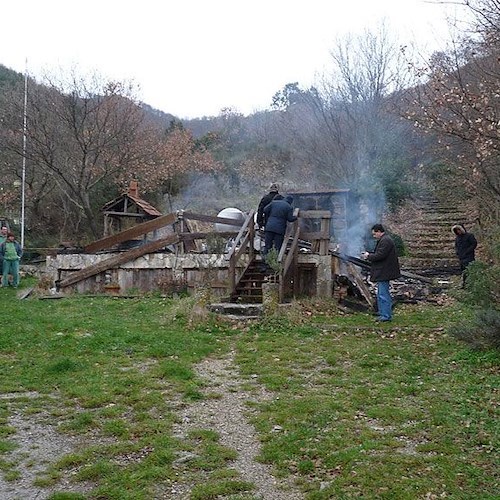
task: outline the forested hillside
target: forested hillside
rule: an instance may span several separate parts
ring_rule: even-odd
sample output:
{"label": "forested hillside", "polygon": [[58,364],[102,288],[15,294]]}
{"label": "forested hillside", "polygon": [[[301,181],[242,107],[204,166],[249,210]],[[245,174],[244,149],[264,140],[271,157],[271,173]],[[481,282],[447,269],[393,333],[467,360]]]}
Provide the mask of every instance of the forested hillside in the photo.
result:
{"label": "forested hillside", "polygon": [[[331,74],[315,87],[305,88],[293,81],[270,97],[274,105],[268,110],[244,116],[228,108],[217,117],[206,117],[182,122],[137,100],[134,87],[125,82],[108,82],[95,76],[68,74],[64,82],[51,77],[37,83],[30,79],[28,87],[26,145],[26,223],[28,244],[54,244],[63,239],[84,242],[100,236],[102,220],[99,208],[125,188],[131,178],[138,179],[140,194],[165,212],[183,207],[214,213],[228,205],[246,210],[253,208],[271,181],[280,181],[282,190],[348,188],[372,210],[374,217],[430,190],[444,199],[451,196],[466,202],[475,210],[486,238],[492,243],[497,238],[500,191],[498,171],[500,147],[500,105],[498,96],[500,35],[500,8],[495,1],[467,2],[475,15],[476,39],[470,38],[468,30],[450,52],[435,54],[427,61],[417,61],[381,28],[362,37],[339,42],[333,49]],[[12,215],[19,213],[19,182],[22,165],[24,77],[0,66],[0,137],[2,173],[0,212]]]}

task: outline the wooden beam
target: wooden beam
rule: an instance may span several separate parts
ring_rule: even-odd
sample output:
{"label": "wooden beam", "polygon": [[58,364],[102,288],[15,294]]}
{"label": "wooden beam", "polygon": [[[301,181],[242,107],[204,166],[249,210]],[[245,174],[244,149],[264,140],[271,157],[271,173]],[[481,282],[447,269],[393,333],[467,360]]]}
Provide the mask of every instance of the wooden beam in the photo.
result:
{"label": "wooden beam", "polygon": [[300,210],[300,217],[303,218],[314,218],[312,219],[319,218],[331,218],[331,212],[327,210]]}
{"label": "wooden beam", "polygon": [[108,248],[125,241],[133,239],[165,226],[170,225],[177,221],[177,214],[173,213],[170,213],[142,223],[121,232],[96,241],[84,247],[84,251],[87,253],[91,253]]}
{"label": "wooden beam", "polygon": [[143,213],[135,213],[123,212],[111,211],[107,211],[103,213],[105,214],[103,215],[112,216],[118,216],[123,217],[121,216],[127,217],[142,218],[147,217],[147,215]]}
{"label": "wooden beam", "polygon": [[222,232],[208,232],[178,233],[182,241],[185,241],[197,239],[205,239],[209,236],[219,236],[227,238],[233,237],[237,235],[237,232],[231,231],[226,231]]}
{"label": "wooden beam", "polygon": [[242,226],[246,220],[240,220],[229,218],[211,216],[203,214],[199,214],[188,212],[183,212],[182,215],[185,219],[189,219],[203,221],[208,222],[219,223],[234,226]]}
{"label": "wooden beam", "polygon": [[357,286],[360,292],[363,297],[372,308],[374,307],[375,303],[374,299],[371,293],[369,288],[364,281],[358,269],[354,267],[352,263],[348,262],[346,265],[349,275]]}
{"label": "wooden beam", "polygon": [[154,252],[170,244],[178,243],[179,239],[178,234],[173,234],[165,238],[151,242],[111,257],[100,262],[86,267],[78,271],[73,272],[70,276],[56,283],[56,287],[60,289],[76,283],[90,277],[117,266],[135,259],[143,255]]}
{"label": "wooden beam", "polygon": [[323,231],[311,232],[302,232],[301,234],[301,238],[305,240],[311,241],[316,240],[329,240],[330,234],[329,230],[321,230]]}

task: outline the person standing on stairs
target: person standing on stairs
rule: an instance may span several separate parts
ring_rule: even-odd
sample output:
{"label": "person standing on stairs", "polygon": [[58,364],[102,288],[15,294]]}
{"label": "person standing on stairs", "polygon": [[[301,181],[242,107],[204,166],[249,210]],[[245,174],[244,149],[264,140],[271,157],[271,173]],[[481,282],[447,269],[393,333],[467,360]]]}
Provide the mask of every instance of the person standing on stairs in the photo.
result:
{"label": "person standing on stairs", "polygon": [[465,284],[466,278],[466,269],[469,264],[475,260],[475,250],[477,246],[477,241],[475,237],[472,233],[466,231],[465,226],[457,224],[452,227],[452,231],[455,235],[455,251],[460,263],[460,269],[462,273],[462,288]]}
{"label": "person standing on stairs", "polygon": [[279,253],[284,240],[284,236],[286,232],[287,222],[293,222],[298,219],[293,213],[293,197],[289,196],[285,198],[278,194],[274,198],[264,209],[265,227],[265,237],[264,262],[269,251],[273,248]]}
{"label": "person standing on stairs", "polygon": [[274,182],[270,185],[269,191],[270,192],[263,196],[259,203],[257,213],[256,221],[259,229],[263,231],[265,227],[265,220],[264,209],[279,193],[279,187],[278,183]]}
{"label": "person standing on stairs", "polygon": [[362,257],[368,260],[371,264],[371,280],[377,283],[377,298],[378,316],[377,321],[386,322],[392,320],[392,298],[390,292],[390,280],[396,279],[401,276],[400,267],[395,245],[390,236],[385,232],[385,228],[380,224],[375,224],[372,228],[372,236],[378,241],[373,252],[363,252]]}

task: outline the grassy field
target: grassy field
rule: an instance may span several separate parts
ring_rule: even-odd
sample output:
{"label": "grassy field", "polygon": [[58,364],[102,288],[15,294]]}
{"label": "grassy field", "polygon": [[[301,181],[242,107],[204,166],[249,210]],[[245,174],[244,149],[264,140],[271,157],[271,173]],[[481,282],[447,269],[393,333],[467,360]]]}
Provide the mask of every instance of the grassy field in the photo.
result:
{"label": "grassy field", "polygon": [[[217,436],[205,428],[187,443],[172,434],[177,402],[199,401],[204,396],[193,366],[208,356],[222,356],[234,349],[242,379],[256,380],[274,396],[256,407],[252,421],[262,441],[261,461],[271,465],[277,477],[292,475],[308,500],[336,498],[438,499],[500,498],[498,421],[499,353],[472,351],[445,333],[449,326],[469,316],[471,312],[457,304],[444,307],[428,305],[398,307],[393,324],[377,325],[369,314],[339,312],[333,303],[298,302],[282,314],[249,323],[233,323],[218,317],[198,315],[192,298],[173,299],[156,296],[141,298],[84,297],[44,300],[34,297],[18,301],[14,290],[0,288],[0,304],[3,314],[0,338],[0,470],[6,480],[15,482],[21,474],[10,453],[16,446],[16,430],[8,421],[14,411],[54,426],[58,433],[80,439],[81,446],[51,464],[35,479],[38,486],[56,486],[62,476],[93,485],[90,494],[54,493],[51,498],[152,499],[165,483],[184,481],[196,486],[196,498],[252,498],[252,486],[230,471],[236,451],[218,445]],[[181,451],[193,450],[200,459],[183,464],[181,477],[174,461]]]}

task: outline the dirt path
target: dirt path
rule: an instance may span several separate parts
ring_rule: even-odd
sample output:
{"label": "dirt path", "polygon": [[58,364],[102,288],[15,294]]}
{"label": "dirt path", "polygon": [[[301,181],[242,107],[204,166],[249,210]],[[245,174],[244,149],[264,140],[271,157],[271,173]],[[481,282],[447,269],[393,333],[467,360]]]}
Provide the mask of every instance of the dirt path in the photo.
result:
{"label": "dirt path", "polygon": [[11,413],[9,417],[9,425],[16,429],[16,433],[9,439],[16,443],[17,448],[2,458],[16,464],[16,469],[19,473],[19,477],[7,482],[0,473],[0,500],[42,500],[47,498],[56,491],[63,491],[83,494],[90,489],[90,485],[83,483],[70,483],[70,477],[64,477],[53,488],[36,486],[34,482],[40,474],[46,470],[47,466],[64,455],[73,452],[78,442],[69,436],[57,432],[53,425],[49,425],[50,415],[42,413],[27,416],[13,404],[18,398],[38,398],[37,393],[20,393],[16,394],[4,394],[0,396],[3,403],[11,407]]}
{"label": "dirt path", "polygon": [[[178,422],[172,431],[177,438],[184,438],[191,429],[207,429],[217,432],[221,444],[235,450],[238,456],[229,466],[240,473],[242,479],[256,485],[249,497],[267,500],[300,500],[304,498],[291,481],[278,480],[273,476],[271,467],[257,462],[256,458],[260,452],[260,444],[256,431],[249,422],[250,409],[247,403],[269,400],[272,396],[254,381],[244,381],[239,377],[233,353],[222,359],[207,359],[195,367],[197,374],[205,383],[204,392],[208,397],[202,401],[189,404],[179,403]],[[85,493],[91,491],[92,484],[72,483],[69,476],[63,478],[52,487],[38,487],[34,483],[39,474],[43,473],[49,465],[64,455],[75,451],[81,444],[77,440],[57,431],[49,414],[39,413],[25,416],[18,398],[36,399],[39,395],[34,393],[0,395],[1,402],[10,408],[9,425],[17,430],[11,438],[18,446],[15,450],[2,456],[6,460],[15,463],[20,476],[9,481],[0,474],[0,500],[45,500],[55,491],[62,492]],[[180,500],[189,499],[192,486],[181,480],[169,487],[168,491],[159,491],[155,499],[171,499]]]}
{"label": "dirt path", "polygon": [[[234,363],[234,352],[223,359],[206,359],[196,367],[197,374],[205,381],[205,394],[217,394],[218,398],[209,398],[189,405],[180,411],[180,423],[174,427],[174,436],[183,437],[192,429],[198,428],[209,429],[217,432],[220,438],[220,443],[237,451],[238,457],[230,466],[239,472],[243,480],[254,483],[256,488],[252,493],[252,498],[261,498],[265,500],[301,500],[305,496],[297,490],[291,481],[278,480],[274,477],[270,466],[257,462],[256,458],[260,451],[260,444],[255,430],[248,420],[249,408],[246,403],[250,401],[258,402],[272,397],[256,384],[251,392],[244,390]],[[175,484],[174,490],[180,500],[189,498],[188,488]]]}

